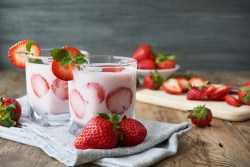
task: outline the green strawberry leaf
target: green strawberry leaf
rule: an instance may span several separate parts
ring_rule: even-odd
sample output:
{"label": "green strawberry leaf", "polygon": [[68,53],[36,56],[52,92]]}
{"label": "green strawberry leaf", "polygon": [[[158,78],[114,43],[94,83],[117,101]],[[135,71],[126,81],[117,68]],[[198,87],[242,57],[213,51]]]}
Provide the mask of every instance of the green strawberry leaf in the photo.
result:
{"label": "green strawberry leaf", "polygon": [[159,74],[157,70],[155,70],[155,73],[154,71],[150,77],[152,79],[153,83],[157,85],[157,86],[161,86],[164,81],[164,78]]}
{"label": "green strawberry leaf", "polygon": [[243,102],[248,103],[246,102],[250,102],[250,92],[246,93],[243,97]]}
{"label": "green strawberry leaf", "polygon": [[170,60],[175,59],[175,55],[171,54],[167,54],[163,52],[159,52],[157,55],[156,59],[156,63],[162,62],[166,60]]}
{"label": "green strawberry leaf", "polygon": [[28,61],[29,63],[40,64],[44,64],[42,60],[41,59],[29,58]]}
{"label": "green strawberry leaf", "polygon": [[35,42],[31,40],[29,40],[29,41],[26,45],[26,49],[29,53],[31,50],[32,45],[35,43]]}
{"label": "green strawberry leaf", "polygon": [[239,89],[242,91],[250,92],[250,88],[245,86],[241,86]]}
{"label": "green strawberry leaf", "polygon": [[6,127],[11,127],[15,126],[16,122],[10,119],[6,120],[2,120],[0,121],[3,126]]}
{"label": "green strawberry leaf", "polygon": [[110,114],[104,113],[98,113],[99,116],[105,119],[110,120],[111,118]]}
{"label": "green strawberry leaf", "polygon": [[85,58],[86,56],[83,54],[76,54],[74,57],[75,60],[74,61],[75,64],[82,64],[87,62]]}

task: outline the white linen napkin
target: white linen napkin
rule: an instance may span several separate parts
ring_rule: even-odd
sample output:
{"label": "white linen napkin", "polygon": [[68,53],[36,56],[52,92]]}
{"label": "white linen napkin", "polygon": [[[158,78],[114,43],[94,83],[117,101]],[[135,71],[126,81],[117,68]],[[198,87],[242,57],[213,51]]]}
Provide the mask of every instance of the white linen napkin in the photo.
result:
{"label": "white linen napkin", "polygon": [[120,147],[112,149],[107,149],[105,150],[99,149],[76,150],[73,145],[75,137],[69,133],[69,126],[43,127],[29,120],[28,116],[27,97],[25,96],[18,99],[22,107],[22,116],[20,120],[21,128],[15,127],[8,128],[0,127],[0,137],[18,142],[40,148],[48,155],[56,159],[67,166],[73,166],[88,163],[90,162],[96,164],[103,166],[115,167],[119,166],[130,167],[142,167],[149,166],[158,162],[177,153],[178,145],[178,137],[190,131],[192,126],[187,121],[179,124],[173,124],[153,121],[139,120],[147,129],[148,133],[146,139],[139,145],[132,147]]}

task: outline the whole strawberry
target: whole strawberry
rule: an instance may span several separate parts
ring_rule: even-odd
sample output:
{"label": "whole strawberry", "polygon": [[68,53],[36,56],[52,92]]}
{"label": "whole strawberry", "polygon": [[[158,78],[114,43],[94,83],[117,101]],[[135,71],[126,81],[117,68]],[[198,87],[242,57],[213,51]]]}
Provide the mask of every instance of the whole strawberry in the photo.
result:
{"label": "whole strawberry", "polygon": [[204,127],[208,126],[211,122],[213,118],[213,117],[212,113],[210,109],[205,107],[206,106],[197,106],[199,107],[195,107],[193,110],[189,110],[187,111],[191,112],[188,116],[188,118],[190,118],[192,122],[192,123],[198,127]]}
{"label": "whole strawberry", "polygon": [[20,103],[16,100],[15,99],[6,97],[7,98],[1,98],[0,101],[0,124],[1,126],[10,127],[15,126],[18,122],[20,118],[21,114],[21,107]]}
{"label": "whole strawberry", "polygon": [[154,54],[153,54],[151,46],[147,44],[142,44],[144,45],[140,45],[134,53],[133,52],[132,58],[136,59],[139,62],[146,59],[150,59],[154,60]]}
{"label": "whole strawberry", "polygon": [[148,89],[155,90],[156,90],[160,88],[164,80],[162,76],[156,71],[155,72],[151,72],[147,74],[144,78],[143,83],[143,87]]}
{"label": "whole strawberry", "polygon": [[117,145],[119,140],[118,133],[116,130],[116,125],[119,121],[119,117],[117,115],[115,116],[104,114],[100,114],[100,116],[96,116],[94,117],[88,122],[75,140],[74,143],[75,148],[80,149],[109,149],[113,148]]}
{"label": "whole strawberry", "polygon": [[134,119],[130,118],[124,118],[119,124],[119,131],[122,135],[121,136],[121,145],[124,146],[134,146],[139,144],[142,142],[143,142],[147,135],[147,131],[145,127],[138,121]]}
{"label": "whole strawberry", "polygon": [[250,105],[250,82],[247,82],[243,84],[240,88],[238,94],[238,98],[241,103],[248,105]]}
{"label": "whole strawberry", "polygon": [[166,54],[162,52],[161,52],[157,54],[156,61],[155,61],[158,68],[161,69],[168,69],[175,68],[176,64],[176,62],[175,55],[171,54]]}

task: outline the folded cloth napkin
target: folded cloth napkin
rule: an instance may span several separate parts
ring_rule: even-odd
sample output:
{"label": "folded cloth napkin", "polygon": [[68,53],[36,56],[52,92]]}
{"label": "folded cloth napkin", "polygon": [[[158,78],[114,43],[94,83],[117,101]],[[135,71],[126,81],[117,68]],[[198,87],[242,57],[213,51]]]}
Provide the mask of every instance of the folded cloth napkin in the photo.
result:
{"label": "folded cloth napkin", "polygon": [[147,128],[148,132],[146,139],[139,145],[132,147],[118,147],[118,148],[102,150],[103,149],[95,149],[79,150],[75,149],[73,144],[75,137],[69,133],[69,126],[45,127],[36,124],[29,120],[27,108],[27,97],[25,96],[18,99],[22,107],[22,116],[19,122],[23,125],[21,128],[15,127],[8,128],[0,127],[0,137],[40,148],[47,154],[68,166],[73,166],[88,163],[90,162],[96,164],[103,166],[116,167],[118,166],[131,167],[149,166],[167,157],[169,157],[177,153],[178,143],[178,137],[188,132],[191,128],[191,124],[185,122],[178,124],[163,123],[154,121],[140,120],[141,123]]}

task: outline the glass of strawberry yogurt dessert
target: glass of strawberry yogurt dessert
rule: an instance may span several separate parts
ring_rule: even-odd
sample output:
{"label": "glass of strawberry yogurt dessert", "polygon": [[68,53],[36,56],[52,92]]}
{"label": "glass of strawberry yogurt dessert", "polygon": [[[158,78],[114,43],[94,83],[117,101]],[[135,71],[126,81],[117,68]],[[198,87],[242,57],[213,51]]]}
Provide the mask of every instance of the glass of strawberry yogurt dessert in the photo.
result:
{"label": "glass of strawberry yogurt dessert", "polygon": [[[27,94],[29,110],[29,116],[31,120],[41,125],[46,126],[64,125],[69,123],[70,117],[69,111],[68,92],[68,81],[65,81],[58,78],[52,73],[52,63],[53,59],[50,55],[50,49],[42,49],[43,56],[28,55],[28,58],[25,64],[26,78],[26,82]],[[80,51],[87,55],[88,53],[84,51]]]}
{"label": "glass of strawberry yogurt dessert", "polygon": [[75,135],[76,135],[81,131],[83,126],[93,117],[100,113],[108,113],[117,114],[122,117],[124,116],[134,118],[135,116],[135,107],[136,85],[136,77],[137,61],[132,58],[119,56],[97,55],[89,55],[89,63],[81,65],[80,68],[74,68],[73,73],[73,80],[69,82],[69,105],[71,117],[72,119],[70,127],[70,132]]}

